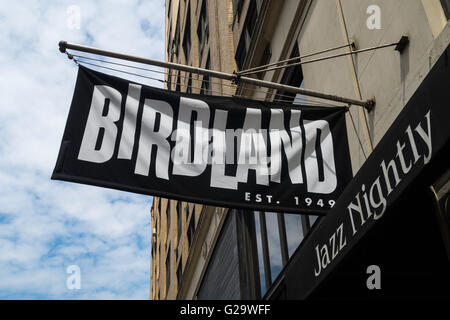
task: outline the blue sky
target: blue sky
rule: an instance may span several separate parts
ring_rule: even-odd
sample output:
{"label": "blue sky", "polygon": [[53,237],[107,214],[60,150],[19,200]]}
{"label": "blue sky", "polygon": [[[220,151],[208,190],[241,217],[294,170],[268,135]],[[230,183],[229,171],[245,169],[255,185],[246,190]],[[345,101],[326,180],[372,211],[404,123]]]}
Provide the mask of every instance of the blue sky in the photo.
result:
{"label": "blue sky", "polygon": [[[57,50],[59,39],[157,59],[164,59],[164,1],[139,1],[125,0],[103,1],[31,1],[4,1],[0,6],[0,64],[1,68],[0,87],[0,199],[0,299],[149,299],[150,241],[150,215],[151,197],[71,183],[52,181],[50,177],[55,163],[74,87],[77,70],[75,65]],[[79,265],[81,274],[81,290],[69,290],[65,284],[69,275],[65,271],[69,265]],[[159,87],[161,83],[134,79],[119,73],[122,77]],[[160,78],[156,73],[149,76]]]}

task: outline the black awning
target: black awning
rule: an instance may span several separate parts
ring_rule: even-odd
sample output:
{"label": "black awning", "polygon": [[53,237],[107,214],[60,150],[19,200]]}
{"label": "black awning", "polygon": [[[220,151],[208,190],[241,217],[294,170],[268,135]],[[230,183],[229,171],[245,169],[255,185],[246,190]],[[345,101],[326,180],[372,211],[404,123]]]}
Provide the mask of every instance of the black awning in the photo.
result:
{"label": "black awning", "polygon": [[[404,220],[409,216],[400,210],[391,210],[402,195],[421,177],[431,177],[448,168],[449,159],[450,115],[450,69],[448,55],[450,45],[444,52],[367,160],[339,198],[334,207],[314,228],[297,250],[283,272],[286,282],[284,289],[288,298],[298,298],[303,299],[309,297],[330,274],[354,249],[365,235],[371,230],[382,232],[375,228],[390,215],[404,214]],[[399,236],[403,233],[399,225]]]}

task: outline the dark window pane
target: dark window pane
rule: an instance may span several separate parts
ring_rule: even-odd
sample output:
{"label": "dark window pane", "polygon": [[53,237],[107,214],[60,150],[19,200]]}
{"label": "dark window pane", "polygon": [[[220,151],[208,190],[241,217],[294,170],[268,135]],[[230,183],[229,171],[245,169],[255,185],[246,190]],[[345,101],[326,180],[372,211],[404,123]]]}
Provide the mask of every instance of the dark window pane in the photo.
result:
{"label": "dark window pane", "polygon": [[192,75],[190,72],[189,76],[186,90],[187,93],[192,93]]}
{"label": "dark window pane", "polygon": [[188,61],[191,45],[191,35],[190,12],[190,6],[188,6],[187,11],[185,27],[185,31],[183,41],[183,49],[186,61]]}
{"label": "dark window pane", "polygon": [[235,58],[238,69],[238,70],[242,70],[242,67],[245,59],[246,53],[247,55],[245,44],[245,37],[241,37],[236,52]]}
{"label": "dark window pane", "polygon": [[316,221],[318,221],[318,216],[316,216],[310,215],[309,218],[310,219],[310,223],[311,227],[313,226]]}
{"label": "dark window pane", "polygon": [[166,298],[168,293],[170,284],[170,247],[169,247],[167,255],[166,264]]}
{"label": "dark window pane", "polygon": [[169,91],[173,89],[171,87],[172,83],[172,70],[169,69],[167,81],[167,88]]}
{"label": "dark window pane", "polygon": [[267,212],[265,213],[266,219],[267,231],[270,262],[271,271],[271,275],[273,280],[277,277],[280,272],[282,268],[282,260],[281,245],[278,224],[277,217],[276,213]]}
{"label": "dark window pane", "polygon": [[[301,94],[297,93],[295,96],[293,103],[293,104],[297,104],[302,105],[300,104],[305,104],[306,101],[307,103],[307,97]],[[302,81],[300,85],[300,88],[304,88],[304,81],[302,78]]]}
{"label": "dark window pane", "polygon": [[178,264],[177,271],[177,279],[178,287],[180,286],[182,274],[182,270],[181,265],[182,265],[181,260],[181,258]]}
{"label": "dark window pane", "polygon": [[188,242],[188,247],[190,247],[191,246],[194,235],[195,229],[195,218],[194,211],[192,211],[192,212],[188,228],[187,232]]}
{"label": "dark window pane", "polygon": [[288,246],[289,257],[293,256],[292,255],[300,244],[304,237],[302,227],[301,216],[297,214],[285,214],[284,216],[286,228],[286,231]]}
{"label": "dark window pane", "polygon": [[264,266],[263,251],[262,247],[261,230],[261,226],[260,222],[259,213],[255,213],[254,215],[255,219],[255,226],[256,232],[257,246],[259,274],[260,283],[261,291],[261,296],[263,296],[267,290],[265,280]]}
{"label": "dark window pane", "polygon": [[167,238],[169,233],[170,227],[170,208],[171,204],[170,206],[171,201],[168,198],[167,202],[166,211],[166,220],[167,218],[166,223],[167,228],[166,231],[166,236]]}
{"label": "dark window pane", "polygon": [[171,4],[171,0],[169,0],[168,3],[167,12],[167,14],[170,18]]}
{"label": "dark window pane", "polygon": [[[298,87],[302,86],[303,78],[303,74],[302,70],[301,65],[295,65],[297,66],[292,66],[284,69],[284,72],[281,81],[282,84]],[[283,91],[278,91],[275,97],[276,100],[285,100],[293,102],[297,94],[291,92]],[[296,43],[290,56],[290,58],[299,57],[299,49],[297,43]],[[297,62],[295,59],[293,62]]]}
{"label": "dark window pane", "polygon": [[175,54],[179,55],[178,54],[178,48],[180,37],[180,25],[179,21],[180,17],[180,6],[178,6],[178,11],[177,15],[176,28],[174,37],[174,43],[176,47],[175,48]]}
{"label": "dark window pane", "polygon": [[177,203],[177,240],[179,243],[181,235],[182,213],[182,203],[183,202],[179,201]]}
{"label": "dark window pane", "polygon": [[209,25],[206,4],[207,6],[207,0],[203,1],[199,19],[199,25],[198,23],[197,33],[199,41],[199,53],[200,59],[201,59],[204,47],[209,36]]}
{"label": "dark window pane", "polygon": [[181,91],[180,76],[180,71],[178,71],[177,78],[176,87],[175,91],[179,92]]}
{"label": "dark window pane", "polygon": [[[268,64],[270,60],[271,56],[271,45],[270,43],[271,42],[267,43],[263,52],[259,65],[262,66]],[[260,73],[256,73],[257,77],[260,79],[262,79],[264,74],[264,72],[258,72]]]}
{"label": "dark window pane", "polygon": [[[209,95],[211,95],[211,89],[210,80],[209,76],[205,75],[204,74],[201,86],[200,94]],[[210,69],[210,57],[208,52],[208,56],[207,61],[205,65],[205,69]]]}
{"label": "dark window pane", "polygon": [[244,2],[244,0],[233,0],[232,4],[233,6],[233,15],[236,16],[237,14],[237,19],[239,19],[241,14],[242,8],[242,6]]}
{"label": "dark window pane", "polygon": [[258,14],[256,3],[255,1],[251,1],[248,10],[246,20],[244,28],[245,28],[249,36],[251,37],[253,33],[255,27]]}
{"label": "dark window pane", "polygon": [[248,9],[247,14],[236,52],[235,59],[239,70],[241,70],[250,45],[252,35],[257,21],[258,13],[257,7],[255,1],[251,1]]}

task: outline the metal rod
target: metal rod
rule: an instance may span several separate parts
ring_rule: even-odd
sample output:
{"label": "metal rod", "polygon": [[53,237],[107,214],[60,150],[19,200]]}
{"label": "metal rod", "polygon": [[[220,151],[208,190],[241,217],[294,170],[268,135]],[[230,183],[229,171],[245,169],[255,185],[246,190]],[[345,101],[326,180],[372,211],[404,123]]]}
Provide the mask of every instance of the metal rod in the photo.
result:
{"label": "metal rod", "polygon": [[400,43],[398,42],[394,43],[391,43],[383,45],[372,47],[362,49],[333,55],[329,55],[327,56],[309,60],[305,61],[302,61],[286,65],[269,68],[260,70],[250,71],[250,70],[239,73],[238,74],[242,75],[246,75],[255,73],[264,72],[275,70],[283,68],[292,67],[296,66],[325,60],[340,57],[358,53],[360,53],[377,49],[379,49],[392,46],[396,46]]}
{"label": "metal rod", "polygon": [[124,60],[135,62],[166,68],[174,69],[189,72],[209,75],[214,77],[228,80],[232,80],[235,76],[233,74],[229,74],[217,71],[199,68],[175,63],[141,57],[125,54],[115,52],[82,45],[73,44],[65,41],[59,41],[59,48],[60,52],[65,53],[67,48],[68,49],[100,55]]}
{"label": "metal rod", "polygon": [[200,74],[206,75],[231,81],[251,84],[257,86],[275,89],[299,94],[343,103],[353,105],[361,106],[365,108],[369,111],[374,107],[375,103],[374,99],[362,100],[347,98],[334,95],[326,94],[306,89],[276,83],[249,77],[241,76],[237,74],[230,74],[222,72],[190,66],[169,62],[130,55],[115,52],[92,47],[74,44],[63,41],[59,41],[59,51],[65,54],[67,49],[100,55],[124,60],[146,64],[160,67],[173,69]]}
{"label": "metal rod", "polygon": [[[301,56],[299,56],[279,61],[278,61],[264,65],[244,70],[238,72],[238,74],[243,74],[248,72],[257,70],[262,69],[273,66],[296,60],[304,59],[305,58],[316,55],[332,51],[355,45],[352,43],[350,44],[342,45],[335,47],[315,52]],[[266,70],[262,70],[261,72],[265,71]]]}
{"label": "metal rod", "polygon": [[257,86],[260,86],[279,90],[287,92],[297,93],[302,95],[314,97],[343,103],[353,105],[361,106],[365,108],[369,111],[372,109],[375,104],[373,98],[368,100],[360,100],[348,98],[343,97],[329,94],[326,94],[301,88],[290,86],[253,78],[247,77],[238,77],[238,81],[243,82]]}

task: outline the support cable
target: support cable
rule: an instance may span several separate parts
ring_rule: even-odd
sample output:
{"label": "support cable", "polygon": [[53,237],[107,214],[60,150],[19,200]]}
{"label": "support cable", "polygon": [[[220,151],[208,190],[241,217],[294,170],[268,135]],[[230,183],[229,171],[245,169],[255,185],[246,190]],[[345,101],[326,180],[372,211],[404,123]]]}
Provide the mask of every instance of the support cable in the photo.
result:
{"label": "support cable", "polygon": [[[109,70],[116,72],[119,72],[134,76],[141,77],[146,79],[153,80],[163,83],[170,83],[170,81],[147,76],[140,74],[127,71],[113,68],[101,65],[79,60],[75,58],[71,59],[78,65],[88,65]],[[208,93],[209,92],[227,97],[248,98],[241,96],[237,95],[225,94],[225,95],[220,91],[208,89]],[[301,104],[307,106],[308,104],[312,106],[323,106],[326,104],[314,102],[306,101]],[[272,99],[274,100],[271,102],[288,103],[292,104],[292,101],[288,100],[278,99]],[[203,88],[196,86],[190,85],[186,85],[186,87],[193,89],[199,90],[203,90]],[[268,101],[262,100],[257,98],[252,100],[257,100],[259,101],[266,102]],[[296,104],[293,103],[294,109]]]}
{"label": "support cable", "polygon": [[[67,54],[74,58],[73,60],[77,62],[114,71],[126,73],[135,76],[141,76],[138,74],[134,73],[112,68],[107,67],[85,61],[85,59],[99,62],[109,64],[115,65],[123,67],[132,68],[148,72],[152,72],[160,74],[168,75],[171,79],[163,82],[168,84],[173,82],[177,77],[184,79],[188,79],[190,76],[174,74],[170,74],[170,72],[151,69],[115,62],[95,58],[74,54]],[[297,97],[294,99],[303,104],[309,104],[311,105],[336,107],[339,105],[332,104],[325,102],[311,99],[306,99],[302,97]],[[235,89],[237,85],[228,84],[207,79],[204,79],[200,82],[206,82],[217,85],[229,87]],[[252,88],[247,89],[254,92],[262,93],[266,94],[267,92],[263,90]],[[282,94],[275,94],[282,98],[286,98],[291,99],[293,96]],[[146,76],[147,79],[154,80],[162,82],[162,80],[155,78]],[[290,100],[284,99],[273,99],[276,101],[284,101],[286,102]],[[246,98],[246,97],[238,95],[233,95],[237,97]],[[271,96],[276,93],[270,93]]]}
{"label": "support cable", "polygon": [[[170,72],[151,69],[136,66],[125,64],[110,61],[99,59],[74,54],[70,54],[74,57],[96,61],[108,64],[111,64],[129,68],[133,68],[139,70],[150,72],[153,72],[161,74],[168,75],[171,79],[179,76],[181,78],[185,79],[189,78],[188,76],[184,75],[171,74]],[[211,80],[201,80],[213,84],[221,85],[233,88],[237,87],[235,86],[237,85],[226,84],[219,82],[215,82]],[[80,62],[87,63],[82,60],[77,60]]]}
{"label": "support cable", "polygon": [[[285,62],[290,62],[303,59],[312,56],[317,55],[328,52],[340,49],[347,47],[354,47],[354,42],[350,43],[352,44],[347,44],[327,49],[312,53],[283,60],[271,63],[240,71],[238,74],[247,74],[248,72],[257,70],[262,69],[280,64],[287,63]],[[263,70],[259,72],[262,72],[266,70]]]}
{"label": "support cable", "polygon": [[59,41],[59,49],[63,54],[69,49],[89,53],[135,62],[161,67],[202,74],[221,79],[231,80],[258,86],[300,94],[347,104],[364,107],[368,110],[371,110],[375,104],[374,99],[363,100],[350,98],[329,94],[327,94],[311,90],[277,83],[243,76],[236,74],[237,73],[232,74],[175,63],[124,54],[92,47],[68,43],[65,41]]}
{"label": "support cable", "polygon": [[115,62],[106,60],[99,59],[86,56],[79,55],[75,54],[70,54],[74,57],[79,58],[96,61],[104,63],[116,65],[124,67],[132,68],[145,71],[158,73],[163,74],[168,74],[168,72],[157,70],[140,67],[126,64],[120,63]]}
{"label": "support cable", "polygon": [[127,74],[144,78],[161,82],[161,83],[165,83],[167,81],[165,80],[164,80],[152,77],[146,76],[139,74],[113,68],[112,68],[105,66],[84,61],[79,61],[81,60],[74,59],[74,61],[80,64],[84,64],[97,67],[106,69],[117,72],[121,72]]}
{"label": "support cable", "polygon": [[267,68],[261,70],[247,71],[238,72],[240,76],[247,75],[275,70],[311,63],[349,55],[354,54],[375,50],[393,46],[396,46],[397,51],[403,50],[404,46],[408,43],[408,38],[404,36],[398,42],[381,45],[357,50],[352,50],[349,52],[331,55],[314,59],[292,63],[286,65]]}
{"label": "support cable", "polygon": [[349,115],[354,129],[361,149],[365,158],[366,161],[367,159],[367,157],[362,144],[361,140],[359,136],[358,131],[356,128],[356,126],[354,120],[350,111],[348,111],[348,113]]}
{"label": "support cable", "polygon": [[[296,96],[291,103],[296,100],[301,102],[305,102],[313,104],[319,106],[325,106],[336,107],[341,105],[332,104],[325,102],[317,100],[315,100],[312,98],[307,99],[305,98]],[[274,93],[269,93],[270,96],[275,95],[280,97],[284,97],[292,100],[292,96],[273,92]],[[254,92],[259,93],[267,94],[267,92],[259,89],[251,88],[246,88],[246,90]],[[240,97],[247,98],[247,97],[239,95],[235,95]],[[273,100],[269,100],[271,101],[280,100],[274,98]],[[289,100],[283,100],[286,101],[291,101]]]}

